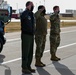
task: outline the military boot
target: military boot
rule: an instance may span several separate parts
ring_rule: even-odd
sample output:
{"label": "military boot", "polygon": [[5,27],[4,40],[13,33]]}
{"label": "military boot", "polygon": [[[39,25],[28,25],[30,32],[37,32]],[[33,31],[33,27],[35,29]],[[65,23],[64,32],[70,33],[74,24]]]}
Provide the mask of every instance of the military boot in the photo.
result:
{"label": "military boot", "polygon": [[54,61],[59,61],[61,59],[59,58],[54,54],[51,54],[51,60]]}
{"label": "military boot", "polygon": [[38,67],[44,67],[46,65],[42,63],[40,58],[36,58],[35,66]]}
{"label": "military boot", "polygon": [[40,61],[43,66],[47,66],[42,62]]}
{"label": "military boot", "polygon": [[31,74],[31,71],[28,69],[22,69],[22,73],[27,74]]}
{"label": "military boot", "polygon": [[56,56],[57,59],[60,60],[62,60],[60,58]]}

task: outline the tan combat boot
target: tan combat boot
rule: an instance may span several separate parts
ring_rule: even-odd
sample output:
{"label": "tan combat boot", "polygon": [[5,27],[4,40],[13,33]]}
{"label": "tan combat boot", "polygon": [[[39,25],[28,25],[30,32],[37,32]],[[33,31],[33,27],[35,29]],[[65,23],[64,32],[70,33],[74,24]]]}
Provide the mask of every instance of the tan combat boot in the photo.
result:
{"label": "tan combat boot", "polygon": [[36,58],[35,66],[38,67],[44,67],[46,65],[42,63],[40,58]]}
{"label": "tan combat boot", "polygon": [[54,61],[59,61],[61,59],[59,58],[54,54],[51,54],[51,60]]}

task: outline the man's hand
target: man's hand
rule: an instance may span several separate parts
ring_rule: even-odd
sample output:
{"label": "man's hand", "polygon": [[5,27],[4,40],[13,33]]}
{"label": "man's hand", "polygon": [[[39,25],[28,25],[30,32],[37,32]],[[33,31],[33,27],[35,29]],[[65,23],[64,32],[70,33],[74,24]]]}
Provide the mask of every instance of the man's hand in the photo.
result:
{"label": "man's hand", "polygon": [[45,7],[42,8],[38,10],[41,12],[46,9],[45,8]]}

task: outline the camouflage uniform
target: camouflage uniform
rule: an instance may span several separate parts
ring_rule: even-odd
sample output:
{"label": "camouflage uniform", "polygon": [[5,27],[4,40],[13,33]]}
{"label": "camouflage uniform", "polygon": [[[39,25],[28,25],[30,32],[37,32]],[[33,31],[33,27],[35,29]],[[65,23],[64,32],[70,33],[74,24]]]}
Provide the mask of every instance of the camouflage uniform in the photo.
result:
{"label": "camouflage uniform", "polygon": [[40,11],[38,11],[35,13],[36,21],[36,27],[35,38],[36,46],[36,50],[35,57],[37,58],[41,58],[43,55],[44,50],[45,46],[46,39],[47,29],[47,22],[46,18],[42,15]]}
{"label": "camouflage uniform", "polygon": [[43,51],[44,53],[46,39],[46,35],[37,35],[35,36],[36,48],[36,53],[35,57],[37,58],[41,58],[43,55]]}
{"label": "camouflage uniform", "polygon": [[60,19],[58,14],[53,13],[50,17],[51,26],[50,29],[50,53],[52,54],[56,54],[57,48],[59,46],[60,42]]}

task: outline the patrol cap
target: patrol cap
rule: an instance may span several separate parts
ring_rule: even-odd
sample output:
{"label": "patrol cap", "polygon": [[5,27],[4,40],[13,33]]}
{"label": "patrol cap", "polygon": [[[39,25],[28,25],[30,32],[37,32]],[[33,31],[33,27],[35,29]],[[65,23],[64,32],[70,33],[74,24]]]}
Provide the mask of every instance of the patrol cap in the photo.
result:
{"label": "patrol cap", "polygon": [[59,8],[59,6],[55,6],[54,5],[53,10],[57,10],[55,9]]}
{"label": "patrol cap", "polygon": [[39,7],[38,5],[38,10],[44,7],[45,6],[41,5]]}

